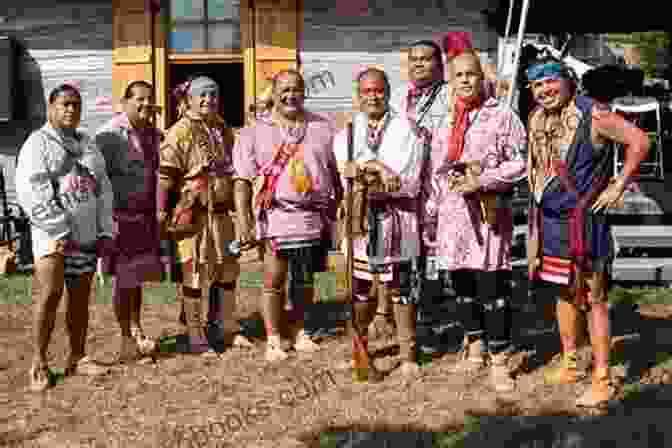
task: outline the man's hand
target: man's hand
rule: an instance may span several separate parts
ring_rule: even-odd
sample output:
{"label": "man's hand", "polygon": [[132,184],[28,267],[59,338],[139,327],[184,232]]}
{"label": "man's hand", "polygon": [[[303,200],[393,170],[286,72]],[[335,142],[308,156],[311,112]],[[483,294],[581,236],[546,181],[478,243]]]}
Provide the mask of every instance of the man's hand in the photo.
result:
{"label": "man's hand", "polygon": [[353,179],[357,178],[360,174],[360,171],[358,163],[353,161],[352,162],[348,161],[349,162],[345,162],[345,165],[343,171],[343,177],[347,179]]}
{"label": "man's hand", "polygon": [[344,200],[339,206],[337,210],[336,219],[338,221],[344,220],[346,218],[347,212],[346,208],[347,200]]}
{"label": "man's hand", "polygon": [[623,196],[626,189],[626,182],[624,178],[619,176],[611,180],[608,186],[599,196],[591,208],[592,212],[597,212],[605,210],[608,208],[622,206]]}
{"label": "man's hand", "polygon": [[66,252],[71,252],[79,249],[79,245],[74,241],[67,239],[61,239],[59,240],[51,240],[49,243],[49,250],[51,253],[55,253],[63,255]]}
{"label": "man's hand", "polygon": [[391,193],[398,192],[401,188],[401,181],[400,176],[390,173],[382,172],[382,181],[386,192]]}
{"label": "man's hand", "polygon": [[401,177],[389,169],[379,162],[375,161],[367,162],[364,166],[364,174],[376,174],[379,176],[386,193],[393,193],[399,191],[401,187]]}
{"label": "man's hand", "polygon": [[449,187],[453,192],[457,193],[468,194],[473,193],[479,190],[481,186],[478,176],[467,172],[468,174],[464,175],[460,175],[454,176],[449,181]]}
{"label": "man's hand", "polygon": [[238,239],[241,245],[241,250],[247,250],[253,247],[257,243],[255,235],[255,231],[252,218],[251,204],[252,194],[252,185],[250,181],[239,179],[234,181],[234,198],[236,209],[236,216],[238,223]]}

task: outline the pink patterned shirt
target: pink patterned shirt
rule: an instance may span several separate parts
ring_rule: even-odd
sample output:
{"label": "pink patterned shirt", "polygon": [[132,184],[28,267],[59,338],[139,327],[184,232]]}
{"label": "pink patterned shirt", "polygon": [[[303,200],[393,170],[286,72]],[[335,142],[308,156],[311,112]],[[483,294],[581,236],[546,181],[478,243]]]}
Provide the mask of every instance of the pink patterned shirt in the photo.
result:
{"label": "pink patterned shirt", "polygon": [[[468,196],[448,191],[447,186],[448,175],[436,171],[444,164],[451,128],[440,128],[432,141],[432,163],[434,170],[430,197],[426,205],[427,218],[430,229],[429,244],[435,248],[438,259],[438,268],[444,270],[470,269],[490,271],[511,269],[510,254],[513,225],[511,205],[501,195],[498,207],[496,228],[480,221],[480,205],[476,194]],[[488,98],[481,109],[470,115],[471,124],[466,133],[464,152],[461,161],[480,161],[482,172],[480,178],[483,191],[509,192],[513,183],[524,178],[526,167],[526,130],[519,118],[509,107],[493,98]]]}

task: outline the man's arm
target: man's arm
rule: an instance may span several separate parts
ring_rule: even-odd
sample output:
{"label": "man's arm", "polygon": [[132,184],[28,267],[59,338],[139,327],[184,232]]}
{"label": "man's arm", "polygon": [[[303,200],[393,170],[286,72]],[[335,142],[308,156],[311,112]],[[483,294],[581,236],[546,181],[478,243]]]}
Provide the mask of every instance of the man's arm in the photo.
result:
{"label": "man's arm", "polygon": [[236,214],[241,218],[247,218],[248,222],[251,218],[252,183],[248,179],[237,178],[234,182],[234,201],[236,209]]}
{"label": "man's arm", "polygon": [[621,175],[615,177],[597,199],[591,208],[593,212],[598,212],[610,207],[616,206],[622,199],[627,185],[631,178],[637,173],[640,163],[648,153],[650,144],[646,135],[643,131],[613,112],[596,107],[593,111],[593,129],[599,138],[610,140],[624,145],[625,159],[624,167]]}
{"label": "man's arm", "polygon": [[183,152],[178,137],[178,133],[171,129],[159,148],[159,165],[157,171],[156,202],[157,210],[157,216],[160,227],[163,231],[167,230],[168,220],[172,213],[171,195],[177,186],[179,177],[184,173],[185,169],[183,158]]}
{"label": "man's arm", "polygon": [[593,129],[599,137],[624,145],[625,160],[622,175],[627,183],[638,171],[640,163],[645,159],[648,153],[650,145],[647,135],[640,129],[616,113],[606,110],[601,110],[595,109],[593,112]]}
{"label": "man's arm", "polygon": [[336,139],[332,137],[330,145],[330,149],[327,156],[328,158],[327,162],[330,175],[334,191],[334,196],[336,204],[336,208],[338,208],[344,197],[344,191],[340,174],[338,168],[338,163],[336,158],[335,149],[335,145]]}
{"label": "man's arm", "polygon": [[494,143],[501,161],[496,166],[491,168],[486,165],[481,171],[479,180],[482,189],[488,191],[510,191],[514,184],[526,178],[527,146],[527,135],[523,123],[513,111],[508,111],[498,127]]}
{"label": "man's arm", "polygon": [[249,127],[241,130],[233,148],[232,152],[234,171],[234,201],[239,227],[241,245],[244,246],[253,242],[254,238],[254,232],[252,216],[252,199],[253,191],[252,184],[258,175],[254,137],[255,127]]}

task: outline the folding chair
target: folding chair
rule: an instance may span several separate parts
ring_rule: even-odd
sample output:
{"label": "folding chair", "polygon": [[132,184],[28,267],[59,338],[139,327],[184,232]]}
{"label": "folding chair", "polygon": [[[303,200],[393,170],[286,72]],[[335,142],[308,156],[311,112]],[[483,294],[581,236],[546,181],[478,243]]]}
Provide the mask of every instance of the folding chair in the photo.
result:
{"label": "folding chair", "polygon": [[[664,175],[662,135],[661,110],[660,102],[656,98],[650,97],[639,97],[629,96],[614,99],[611,106],[612,111],[621,113],[630,121],[645,131],[649,137],[651,145],[647,159],[640,164],[640,169],[639,178],[646,179],[664,180]],[[624,149],[622,145],[617,145],[614,152],[614,173],[619,174],[624,164]],[[655,113],[655,130],[644,129],[644,118],[646,113]]]}

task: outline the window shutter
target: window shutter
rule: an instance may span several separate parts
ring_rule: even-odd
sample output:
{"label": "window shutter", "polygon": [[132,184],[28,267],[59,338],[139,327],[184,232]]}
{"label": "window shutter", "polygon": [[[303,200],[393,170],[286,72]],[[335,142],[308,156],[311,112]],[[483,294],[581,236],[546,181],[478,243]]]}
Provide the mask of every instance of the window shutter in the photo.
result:
{"label": "window shutter", "polygon": [[291,68],[298,68],[298,52],[297,54],[300,16],[299,12],[300,0],[259,0],[254,3],[253,13],[254,17],[256,69],[256,95],[258,96],[268,84],[267,80],[280,70]]}
{"label": "window shutter", "polygon": [[145,0],[114,0],[113,33],[113,88],[114,102],[118,107],[118,102],[121,98],[128,83],[135,80],[144,80],[154,84],[153,59],[152,45],[153,41],[152,13],[146,5],[150,3]]}

